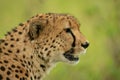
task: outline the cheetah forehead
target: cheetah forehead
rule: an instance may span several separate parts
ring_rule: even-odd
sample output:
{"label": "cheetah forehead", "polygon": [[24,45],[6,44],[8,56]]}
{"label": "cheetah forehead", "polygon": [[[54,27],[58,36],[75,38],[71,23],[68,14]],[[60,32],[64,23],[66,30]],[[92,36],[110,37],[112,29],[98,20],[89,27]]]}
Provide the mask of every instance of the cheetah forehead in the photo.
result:
{"label": "cheetah forehead", "polygon": [[41,22],[45,24],[45,25],[48,24],[55,24],[56,21],[57,25],[59,21],[60,22],[67,21],[70,26],[78,26],[79,28],[80,24],[79,21],[73,16],[69,14],[64,14],[60,13],[62,14],[54,13],[40,13],[42,14],[38,14],[34,16],[30,19],[32,21],[36,19],[44,20],[44,22]]}

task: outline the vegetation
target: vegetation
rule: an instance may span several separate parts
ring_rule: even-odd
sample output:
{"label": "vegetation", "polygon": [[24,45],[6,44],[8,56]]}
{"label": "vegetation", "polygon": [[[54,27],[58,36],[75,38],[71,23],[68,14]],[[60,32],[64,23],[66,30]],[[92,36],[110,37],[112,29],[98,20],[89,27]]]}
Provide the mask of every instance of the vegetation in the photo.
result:
{"label": "vegetation", "polygon": [[86,55],[81,55],[81,60],[78,65],[72,66],[64,63],[60,63],[49,73],[52,73],[48,75],[45,80],[120,80],[120,32],[120,5],[120,0],[0,0],[0,38],[3,38],[4,34],[8,31],[10,31],[13,27],[17,26],[18,23],[26,21],[30,17],[38,13],[46,13],[50,12],[57,13],[68,13],[74,15],[80,21],[81,25],[81,31],[83,32],[90,42],[90,46],[87,51]]}

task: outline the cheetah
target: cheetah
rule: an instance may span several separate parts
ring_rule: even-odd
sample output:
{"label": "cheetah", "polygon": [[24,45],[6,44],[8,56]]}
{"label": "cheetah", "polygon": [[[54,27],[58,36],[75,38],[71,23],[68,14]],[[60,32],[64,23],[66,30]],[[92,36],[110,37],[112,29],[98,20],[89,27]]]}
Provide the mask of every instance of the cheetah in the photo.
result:
{"label": "cheetah", "polygon": [[14,28],[10,33],[9,31],[3,39],[0,39],[0,80],[43,80],[43,79],[55,65],[59,62],[63,62],[67,63],[72,64],[78,63],[79,59],[79,55],[82,53],[84,53],[89,45],[89,43],[81,32],[80,33],[79,27],[80,25],[77,19],[73,16],[68,14],[56,13],[45,13],[41,14],[38,14],[31,18],[25,22],[24,23],[20,23],[18,27]]}

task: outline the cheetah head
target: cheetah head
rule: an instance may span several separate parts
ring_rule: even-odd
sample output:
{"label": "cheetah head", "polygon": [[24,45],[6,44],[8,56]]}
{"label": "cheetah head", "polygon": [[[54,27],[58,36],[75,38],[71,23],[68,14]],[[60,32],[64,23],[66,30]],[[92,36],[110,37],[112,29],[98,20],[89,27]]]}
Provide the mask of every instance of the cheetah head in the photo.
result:
{"label": "cheetah head", "polygon": [[62,14],[58,14],[50,13],[48,14],[43,14],[37,15],[40,17],[35,17],[31,20],[29,34],[31,41],[36,42],[34,43],[38,44],[39,48],[38,54],[43,53],[44,58],[49,59],[50,57],[51,62],[64,62],[71,63],[73,64],[78,62],[79,60],[79,56],[81,53],[85,53],[87,48],[89,45],[89,43],[80,31],[80,26],[78,22],[75,17],[71,16],[72,15]]}

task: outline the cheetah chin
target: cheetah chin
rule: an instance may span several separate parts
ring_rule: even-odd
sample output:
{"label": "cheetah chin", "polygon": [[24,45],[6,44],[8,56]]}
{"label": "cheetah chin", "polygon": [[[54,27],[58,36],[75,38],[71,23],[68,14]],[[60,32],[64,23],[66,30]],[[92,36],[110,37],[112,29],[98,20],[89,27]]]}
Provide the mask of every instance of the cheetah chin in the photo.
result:
{"label": "cheetah chin", "polygon": [[74,53],[74,49],[72,47],[71,49],[67,51],[63,54],[65,58],[69,60],[70,61],[78,61],[79,59],[79,57],[78,56],[74,56],[73,53]]}
{"label": "cheetah chin", "polygon": [[72,47],[71,49],[67,51],[63,54],[66,59],[70,61],[71,64],[71,62],[74,63],[78,63],[80,59],[80,56],[79,58],[80,54],[85,54],[86,52],[86,50],[83,50],[82,52],[75,54],[74,53],[74,49]]}

